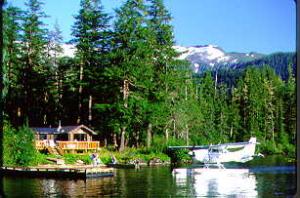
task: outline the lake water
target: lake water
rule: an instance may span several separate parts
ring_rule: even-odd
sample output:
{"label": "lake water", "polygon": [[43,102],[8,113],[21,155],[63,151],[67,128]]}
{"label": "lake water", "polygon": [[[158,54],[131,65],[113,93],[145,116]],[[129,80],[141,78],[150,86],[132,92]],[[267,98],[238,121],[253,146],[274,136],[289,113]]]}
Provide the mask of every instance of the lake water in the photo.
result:
{"label": "lake water", "polygon": [[105,196],[124,197],[292,197],[296,191],[296,185],[295,166],[279,158],[274,157],[255,160],[242,166],[233,164],[228,166],[226,170],[218,169],[205,169],[197,167],[182,167],[174,169],[170,167],[146,167],[138,170],[132,169],[117,169],[114,177],[81,180],[55,179],[20,178],[6,177],[3,178],[2,190],[6,197],[101,197]]}

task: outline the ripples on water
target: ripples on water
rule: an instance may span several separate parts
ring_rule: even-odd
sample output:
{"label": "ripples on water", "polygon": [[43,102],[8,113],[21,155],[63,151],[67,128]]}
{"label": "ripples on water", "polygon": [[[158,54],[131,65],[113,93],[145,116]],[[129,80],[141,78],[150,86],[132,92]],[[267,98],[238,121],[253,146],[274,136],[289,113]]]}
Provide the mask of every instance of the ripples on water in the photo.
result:
{"label": "ripples on water", "polygon": [[3,181],[4,192],[7,197],[101,197],[105,196],[126,197],[175,197],[179,196],[190,197],[286,197],[294,195],[296,188],[295,167],[290,165],[268,166],[262,163],[260,165],[254,164],[247,167],[239,167],[235,166],[224,170],[220,169],[183,168],[173,169],[169,167],[140,168],[140,170],[128,169],[123,169],[116,170],[114,177],[110,177],[84,180],[75,180],[39,179],[19,178],[5,177]]}

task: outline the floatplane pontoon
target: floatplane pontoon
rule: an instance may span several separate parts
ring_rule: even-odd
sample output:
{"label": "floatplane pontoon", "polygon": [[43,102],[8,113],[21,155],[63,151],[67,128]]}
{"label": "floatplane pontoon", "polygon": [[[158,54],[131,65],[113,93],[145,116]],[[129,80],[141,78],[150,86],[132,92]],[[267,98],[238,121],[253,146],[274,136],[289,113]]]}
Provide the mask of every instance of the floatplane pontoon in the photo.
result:
{"label": "floatplane pontoon", "polygon": [[178,149],[183,148],[191,150],[189,153],[192,156],[193,162],[203,163],[205,167],[214,166],[223,167],[222,163],[233,162],[238,162],[243,163],[252,160],[255,155],[255,150],[257,142],[255,137],[251,137],[249,141],[247,142],[228,143],[206,146],[172,146],[168,149]]}

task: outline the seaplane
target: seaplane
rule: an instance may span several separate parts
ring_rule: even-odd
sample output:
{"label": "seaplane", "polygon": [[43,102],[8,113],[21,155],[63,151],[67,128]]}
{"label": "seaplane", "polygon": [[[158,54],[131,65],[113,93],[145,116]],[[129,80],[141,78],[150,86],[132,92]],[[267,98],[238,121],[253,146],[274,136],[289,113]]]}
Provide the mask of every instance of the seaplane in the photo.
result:
{"label": "seaplane", "polygon": [[223,163],[232,162],[236,162],[243,163],[247,162],[251,160],[256,156],[264,156],[261,154],[256,155],[255,152],[256,144],[258,144],[255,137],[251,137],[249,141],[247,142],[226,143],[206,146],[172,146],[168,149],[177,149],[184,148],[190,150],[189,154],[191,155],[194,163],[202,163],[207,168],[211,166],[216,166],[220,168],[224,168]]}

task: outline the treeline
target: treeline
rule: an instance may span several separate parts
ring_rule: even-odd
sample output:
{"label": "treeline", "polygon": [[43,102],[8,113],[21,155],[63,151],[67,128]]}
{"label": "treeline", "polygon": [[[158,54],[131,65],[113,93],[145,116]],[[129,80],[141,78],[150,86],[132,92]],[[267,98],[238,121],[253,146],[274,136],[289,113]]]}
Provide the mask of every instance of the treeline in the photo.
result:
{"label": "treeline", "polygon": [[49,31],[42,19],[47,16],[42,9],[42,2],[38,0],[27,0],[25,10],[7,5],[4,11],[4,76],[5,88],[3,92],[6,100],[5,105],[6,119],[14,126],[22,126],[25,122],[32,126],[57,127],[60,120],[63,125],[85,124],[95,129],[107,144],[111,144],[121,150],[128,146],[160,147],[168,142],[192,145],[245,140],[254,135],[263,143],[268,142],[267,146],[271,145],[270,152],[276,149],[280,152],[294,152],[296,113],[295,80],[291,72],[287,81],[282,81],[268,66],[261,69],[250,68],[244,72],[234,87],[218,81],[217,75],[207,72],[201,77],[193,76],[188,63],[177,59],[179,54],[173,49],[175,43],[171,21],[171,17],[162,0],[127,0],[116,10],[114,19],[104,11],[101,0],[81,0],[80,9],[76,16],[72,31],[73,39],[69,42],[76,47],[75,57],[63,57],[61,32],[57,24]]}
{"label": "treeline", "polygon": [[274,53],[252,61],[248,62],[244,62],[231,65],[231,67],[233,67],[236,69],[244,69],[248,67],[250,65],[254,65],[258,67],[263,67],[264,65],[268,65],[275,70],[275,73],[280,76],[281,76],[282,79],[286,81],[289,77],[288,68],[287,70],[287,65],[291,64],[293,76],[294,75],[296,74],[296,53],[289,53],[277,52],[279,53]]}

